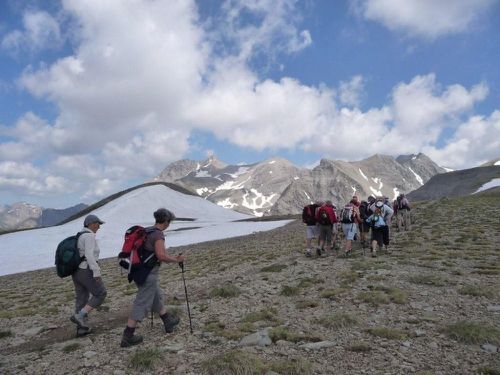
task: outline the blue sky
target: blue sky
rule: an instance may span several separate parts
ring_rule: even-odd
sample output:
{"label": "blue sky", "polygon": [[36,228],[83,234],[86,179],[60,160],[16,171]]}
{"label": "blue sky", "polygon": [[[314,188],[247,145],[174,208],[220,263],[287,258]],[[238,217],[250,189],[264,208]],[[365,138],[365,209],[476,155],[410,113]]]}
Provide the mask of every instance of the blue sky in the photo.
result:
{"label": "blue sky", "polygon": [[321,158],[357,160],[379,153],[394,155],[423,152],[441,165],[457,169],[471,167],[500,156],[500,2],[496,0],[395,0],[297,1],[287,0],[171,1],[74,0],[60,1],[0,1],[0,205],[23,200],[49,207],[63,207],[83,201],[87,203],[154,177],[170,162],[183,158],[201,160],[212,154],[229,163],[256,162],[279,154],[300,166],[314,166]]}

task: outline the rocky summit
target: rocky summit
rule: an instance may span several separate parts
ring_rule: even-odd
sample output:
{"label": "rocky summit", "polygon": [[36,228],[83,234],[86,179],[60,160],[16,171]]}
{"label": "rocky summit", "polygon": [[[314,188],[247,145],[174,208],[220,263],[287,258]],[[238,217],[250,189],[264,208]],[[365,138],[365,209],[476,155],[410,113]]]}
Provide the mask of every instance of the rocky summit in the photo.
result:
{"label": "rocky summit", "polygon": [[169,249],[173,253],[187,254],[184,273],[193,329],[191,333],[181,269],[175,265],[163,265],[160,272],[161,283],[170,312],[182,318],[177,331],[166,335],[159,317],[143,321],[137,331],[144,336],[144,343],[132,348],[120,348],[120,338],[137,288],[128,283],[114,259],[102,260],[103,278],[109,293],[100,310],[92,313],[89,322],[95,332],[83,338],[75,338],[75,326],[68,320],[73,311],[74,290],[71,279],[58,279],[53,268],[0,277],[0,373],[5,374],[195,374],[459,374],[498,374],[500,370],[500,256],[498,222],[500,215],[500,193],[491,191],[466,197],[420,202],[411,210],[412,227],[402,233],[392,228],[390,252],[381,252],[377,258],[370,257],[368,249],[355,242],[353,255],[345,259],[340,242],[333,253],[304,257],[304,225],[298,219],[281,228],[247,236]]}
{"label": "rocky summit", "polygon": [[393,199],[400,193],[406,193],[414,190],[425,184],[432,176],[446,171],[422,153],[415,155],[402,155],[396,158],[385,155],[376,155],[364,160],[352,162],[324,159],[313,169],[297,167],[286,159],[275,157],[256,164],[244,165],[229,165],[220,161],[214,155],[203,162],[183,160],[168,165],[154,180],[176,183],[221,206],[257,216],[270,215],[295,214],[300,213],[303,206],[317,200],[332,199],[337,204],[345,204],[355,193],[363,199],[370,195],[383,195]]}

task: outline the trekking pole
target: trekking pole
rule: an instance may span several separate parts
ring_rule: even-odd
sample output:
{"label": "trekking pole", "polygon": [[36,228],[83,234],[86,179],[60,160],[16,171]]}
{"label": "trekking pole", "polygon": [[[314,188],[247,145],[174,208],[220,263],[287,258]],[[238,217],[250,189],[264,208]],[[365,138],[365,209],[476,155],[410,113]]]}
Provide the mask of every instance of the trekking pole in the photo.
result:
{"label": "trekking pole", "polygon": [[184,262],[179,262],[179,265],[181,269],[181,273],[183,281],[186,299],[190,327],[190,333],[193,334],[192,322],[191,319],[190,308],[189,304],[188,297],[187,289],[184,274],[185,271],[184,266]]}

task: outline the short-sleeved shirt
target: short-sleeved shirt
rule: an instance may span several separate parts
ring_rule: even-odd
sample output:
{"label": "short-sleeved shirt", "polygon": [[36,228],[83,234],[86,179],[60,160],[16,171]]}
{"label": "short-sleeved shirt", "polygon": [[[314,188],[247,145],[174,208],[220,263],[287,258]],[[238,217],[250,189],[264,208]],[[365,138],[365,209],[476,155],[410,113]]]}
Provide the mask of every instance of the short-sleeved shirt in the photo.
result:
{"label": "short-sleeved shirt", "polygon": [[155,245],[156,241],[161,240],[165,241],[165,237],[163,232],[155,227],[149,227],[145,229],[148,234],[144,245],[145,250],[150,252],[154,252],[155,250]]}

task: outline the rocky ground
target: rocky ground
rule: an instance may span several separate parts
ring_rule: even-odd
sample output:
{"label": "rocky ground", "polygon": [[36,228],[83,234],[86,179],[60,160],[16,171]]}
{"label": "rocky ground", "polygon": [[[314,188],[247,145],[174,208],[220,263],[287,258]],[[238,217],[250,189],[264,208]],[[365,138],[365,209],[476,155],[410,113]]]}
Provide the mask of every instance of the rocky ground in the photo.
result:
{"label": "rocky ground", "polygon": [[299,220],[269,232],[175,249],[171,251],[187,253],[186,278],[192,317],[193,335],[190,329],[180,268],[175,265],[162,266],[161,278],[170,310],[181,316],[182,321],[176,333],[164,334],[159,318],[144,321],[137,331],[145,336],[144,344],[123,350],[119,345],[129,307],[134,298],[135,286],[127,283],[115,260],[103,261],[103,276],[108,288],[108,297],[100,310],[92,313],[90,322],[95,332],[87,337],[76,339],[74,326],[68,319],[72,313],[74,293],[71,280],[58,278],[52,269],[0,277],[0,374],[133,374],[480,374],[500,374],[500,194],[482,195],[419,204],[412,212],[414,224],[410,231],[392,234],[392,253],[381,253],[376,259],[363,254],[360,244],[356,244],[354,256],[345,259],[339,251],[332,255],[308,258],[304,256],[304,226]]}

